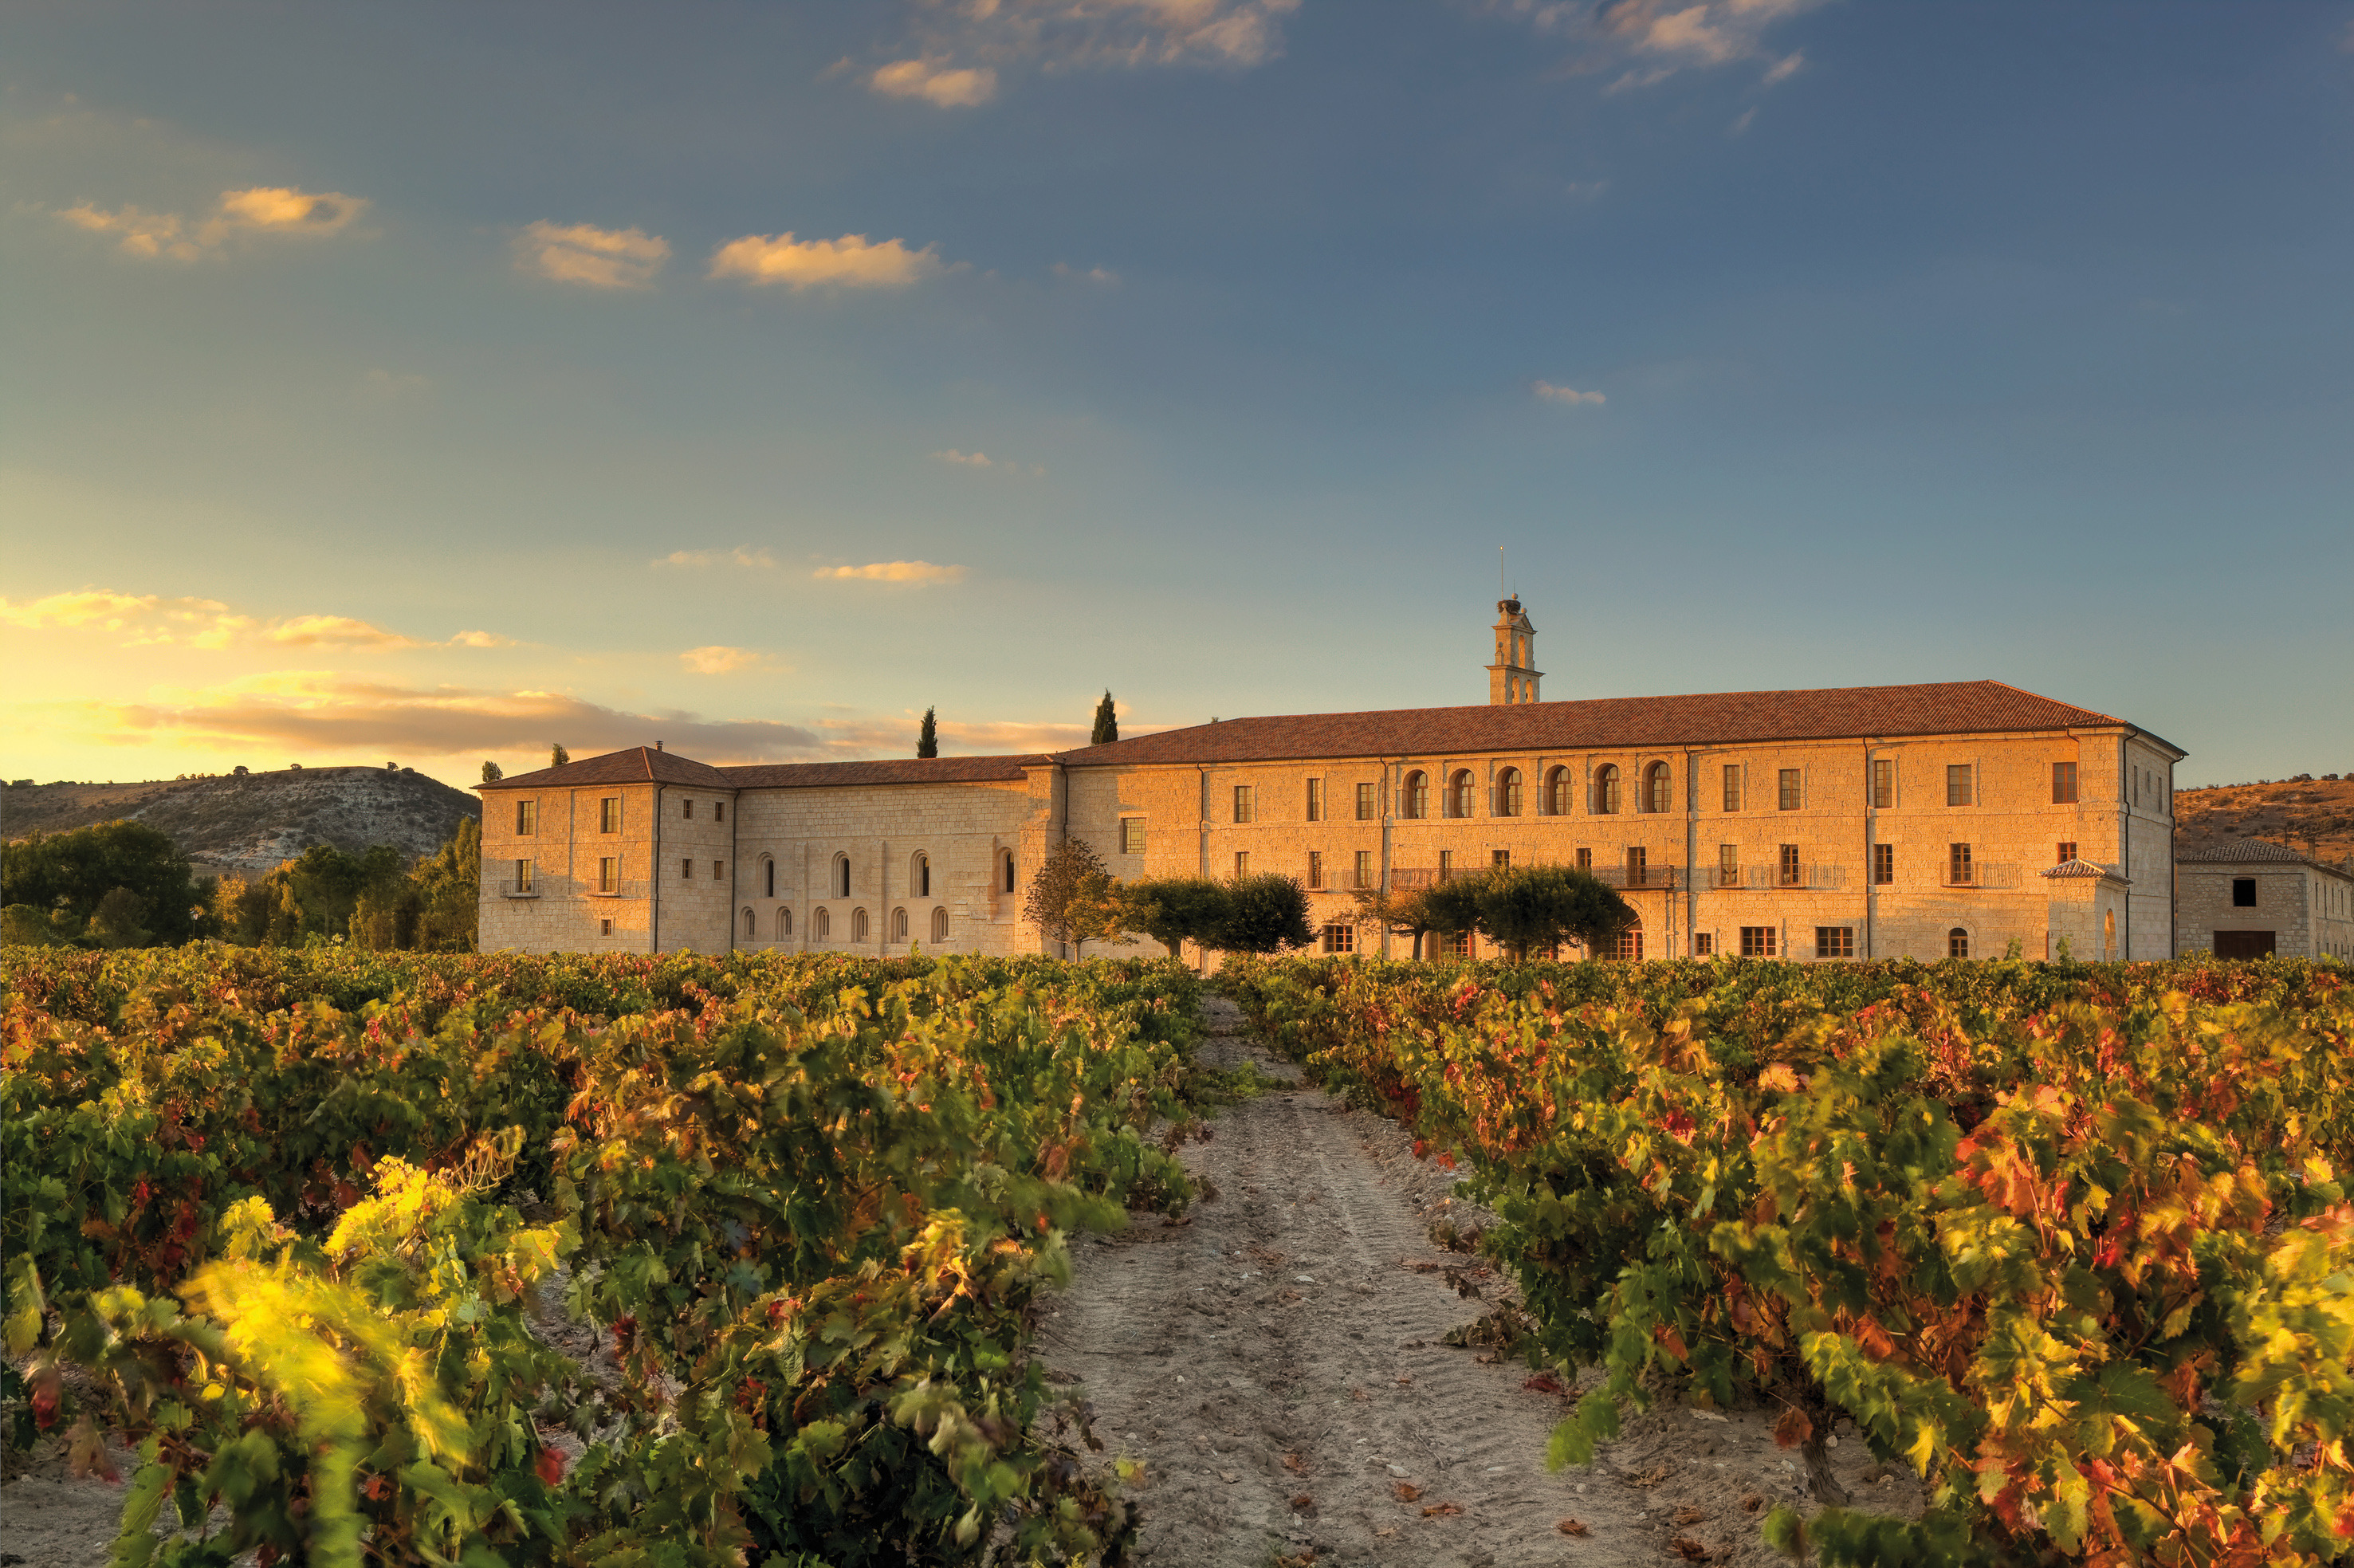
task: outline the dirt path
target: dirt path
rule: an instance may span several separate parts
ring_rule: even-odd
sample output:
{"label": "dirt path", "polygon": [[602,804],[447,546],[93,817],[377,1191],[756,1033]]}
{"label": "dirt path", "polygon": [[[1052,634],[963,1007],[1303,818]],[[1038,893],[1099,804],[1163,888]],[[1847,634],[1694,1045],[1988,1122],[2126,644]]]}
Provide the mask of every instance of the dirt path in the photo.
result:
{"label": "dirt path", "polygon": [[[1443,1344],[1444,1335],[1490,1309],[1449,1285],[1447,1271],[1491,1298],[1502,1292],[1497,1276],[1431,1242],[1430,1220],[1461,1209],[1447,1194],[1456,1178],[1417,1160],[1396,1125],[1304,1086],[1271,1091],[1224,1111],[1207,1141],[1186,1147],[1187,1164],[1217,1192],[1176,1227],[1142,1214],[1125,1234],[1076,1240],[1074,1285],[1044,1308],[1036,1345],[1052,1379],[1082,1386],[1109,1454],[1143,1460],[1141,1560],[1171,1568],[1261,1568],[1313,1562],[1503,1568],[1507,1565],[1777,1562],[1758,1538],[1757,1518],[1773,1500],[1801,1502],[1799,1474],[1758,1412],[1719,1416],[1662,1406],[1634,1420],[1591,1469],[1546,1473],[1543,1454],[1567,1397],[1526,1387],[1527,1368]],[[1266,1076],[1296,1083],[1297,1071],[1248,1039],[1231,1002],[1211,999],[1204,1061],[1230,1068],[1249,1058]],[[1861,1507],[1918,1507],[1910,1477],[1886,1478],[1852,1441],[1833,1460]]]}

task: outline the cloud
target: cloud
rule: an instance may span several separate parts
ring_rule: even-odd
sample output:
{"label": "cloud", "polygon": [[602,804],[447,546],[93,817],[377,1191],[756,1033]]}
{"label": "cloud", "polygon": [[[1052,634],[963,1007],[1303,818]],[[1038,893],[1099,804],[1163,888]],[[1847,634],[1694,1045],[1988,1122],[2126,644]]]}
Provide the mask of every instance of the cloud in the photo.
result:
{"label": "cloud", "polygon": [[1054,275],[1063,280],[1082,282],[1102,287],[1116,287],[1120,281],[1120,276],[1115,271],[1099,266],[1083,270],[1076,269],[1061,262],[1055,262],[1052,269]]}
{"label": "cloud", "polygon": [[1771,67],[1762,78],[1762,85],[1769,87],[1776,85],[1791,77],[1803,68],[1805,62],[1804,50],[1793,52]]}
{"label": "cloud", "polygon": [[193,260],[217,253],[239,235],[326,237],[343,232],[367,208],[366,200],[338,193],[309,193],[290,187],[256,187],[222,193],[214,214],[200,224],[175,213],[150,213],[131,205],[109,212],[88,203],[58,211],[58,218],[90,231],[119,236],[119,249],[138,257]]}
{"label": "cloud", "polygon": [[[1652,85],[1685,69],[1718,67],[1741,61],[1774,58],[1763,37],[1772,25],[1813,8],[1823,0],[1490,0],[1490,11],[1526,21],[1541,34],[1564,36],[1575,41],[1582,53],[1572,68],[1579,72],[1622,69],[1607,90],[1615,92]],[[1803,66],[1803,50],[1778,58],[1765,74],[1766,86],[1786,79]]]}
{"label": "cloud", "polygon": [[960,581],[966,569],[960,565],[941,566],[917,560],[882,562],[854,566],[846,565],[820,568],[811,575],[821,580],[861,580],[904,584],[925,584]]}
{"label": "cloud", "polygon": [[791,232],[773,237],[748,235],[723,244],[714,252],[708,274],[714,279],[735,277],[758,285],[782,284],[797,291],[818,286],[888,289],[908,287],[947,270],[932,245],[912,251],[898,238],[871,244],[864,235],[847,235],[836,239],[797,241]]}
{"label": "cloud", "polygon": [[941,108],[975,107],[988,102],[996,94],[997,72],[990,66],[957,68],[941,59],[912,58],[893,62],[877,69],[869,79],[869,86],[878,93],[894,97],[921,99]]}
{"label": "cloud", "polygon": [[1532,391],[1540,398],[1569,405],[1589,404],[1601,405],[1606,401],[1605,394],[1599,391],[1581,391],[1539,380],[1532,383]]}
{"label": "cloud", "polygon": [[100,738],[127,744],[164,740],[183,744],[271,745],[300,750],[446,755],[542,748],[558,740],[578,757],[664,740],[673,750],[712,763],[781,760],[827,756],[827,743],[809,729],[771,720],[716,720],[675,708],[641,715],[595,704],[567,694],[534,691],[504,692],[446,686],[423,689],[367,681],[331,672],[289,671],[253,675],[210,687],[157,692],[145,702],[58,704],[65,720]]}
{"label": "cloud", "polygon": [[655,567],[705,567],[724,563],[752,568],[775,568],[778,563],[769,550],[739,546],[729,551],[709,549],[675,551],[651,563]]}
{"label": "cloud", "polygon": [[712,644],[684,652],[679,657],[687,669],[697,673],[720,674],[763,664],[767,656],[754,651]]}
{"label": "cloud", "polygon": [[1284,45],[1280,20],[1298,9],[1299,0],[926,0],[918,29],[933,46],[926,54],[1000,61],[1027,59],[1052,70],[1085,67],[1204,66],[1249,69],[1280,56]]}
{"label": "cloud", "polygon": [[[123,636],[123,646],[175,646],[215,651],[234,645],[391,652],[434,646],[351,617],[316,614],[265,620],[233,612],[219,600],[125,594],[111,590],[84,589],[17,603],[0,599],[0,624],[32,631],[88,630]],[[468,631],[440,646],[479,648],[513,645],[511,641],[481,631]]]}
{"label": "cloud", "polygon": [[998,472],[1013,476],[1044,477],[1045,471],[1043,465],[1021,463],[1005,460],[992,460],[983,452],[977,450],[969,453],[953,449],[930,453],[934,460],[970,469]]}
{"label": "cloud", "polygon": [[672,253],[667,240],[635,228],[612,231],[584,224],[563,226],[542,220],[525,227],[513,242],[517,270],[556,281],[599,289],[642,289],[649,287]]}
{"label": "cloud", "polygon": [[1754,105],[1735,118],[1728,127],[1727,135],[1737,137],[1746,133],[1754,122],[1757,111]]}

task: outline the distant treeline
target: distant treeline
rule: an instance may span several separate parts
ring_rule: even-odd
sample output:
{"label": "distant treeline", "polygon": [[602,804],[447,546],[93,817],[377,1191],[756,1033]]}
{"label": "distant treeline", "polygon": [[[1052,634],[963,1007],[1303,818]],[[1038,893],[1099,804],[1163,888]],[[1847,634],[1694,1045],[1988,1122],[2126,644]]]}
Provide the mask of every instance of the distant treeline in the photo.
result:
{"label": "distant treeline", "polygon": [[0,943],[114,948],[168,946],[207,938],[249,947],[298,947],[341,938],[376,950],[470,951],[475,948],[480,874],[479,826],[462,818],[456,835],[434,854],[413,863],[394,846],[378,845],[355,854],[322,843],[260,876],[200,877],[167,834],[128,820],[28,838],[0,848]]}

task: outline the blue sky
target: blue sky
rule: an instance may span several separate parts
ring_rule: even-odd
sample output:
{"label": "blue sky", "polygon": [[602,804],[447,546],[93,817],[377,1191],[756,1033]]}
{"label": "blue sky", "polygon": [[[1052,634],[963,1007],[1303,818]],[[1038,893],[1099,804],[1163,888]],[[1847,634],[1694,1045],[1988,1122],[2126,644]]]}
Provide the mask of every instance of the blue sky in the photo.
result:
{"label": "blue sky", "polygon": [[2130,718],[2190,749],[2185,783],[2354,769],[2354,429],[2353,6],[2335,5],[1546,4],[1532,0],[959,0],[757,6],[111,5],[78,0],[0,13],[0,647],[10,777],[127,779],[248,766],[394,759],[450,779],[653,738],[712,761],[899,753],[934,704],[950,752],[1068,744],[1107,685],[1134,728],[1237,715],[1481,702],[1500,545],[1536,625],[1548,698],[1994,677]]}

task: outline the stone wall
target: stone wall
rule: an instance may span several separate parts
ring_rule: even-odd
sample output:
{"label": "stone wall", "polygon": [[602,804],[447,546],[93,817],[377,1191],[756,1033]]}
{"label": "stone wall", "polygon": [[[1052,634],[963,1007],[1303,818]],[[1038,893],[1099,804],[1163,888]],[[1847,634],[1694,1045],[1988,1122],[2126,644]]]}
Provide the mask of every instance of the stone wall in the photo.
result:
{"label": "stone wall", "polygon": [[[2179,950],[2184,957],[2213,953],[2217,932],[2272,931],[2277,956],[2354,959],[2354,878],[2334,870],[2291,862],[2264,860],[2243,862],[2193,861],[2177,867],[2179,906],[2177,920]],[[2254,881],[2256,900],[2253,906],[2234,906],[2232,883],[2242,878]]]}

